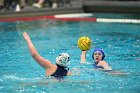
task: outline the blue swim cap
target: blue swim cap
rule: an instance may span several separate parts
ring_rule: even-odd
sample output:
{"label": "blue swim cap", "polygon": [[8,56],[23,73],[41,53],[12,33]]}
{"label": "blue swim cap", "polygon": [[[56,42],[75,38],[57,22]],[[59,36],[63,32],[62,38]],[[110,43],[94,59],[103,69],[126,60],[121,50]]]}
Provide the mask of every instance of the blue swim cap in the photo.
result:
{"label": "blue swim cap", "polygon": [[93,51],[92,57],[94,60],[94,54],[97,50],[98,51],[102,53],[102,60],[104,60],[105,56],[104,52],[102,48],[95,48],[94,53]]}

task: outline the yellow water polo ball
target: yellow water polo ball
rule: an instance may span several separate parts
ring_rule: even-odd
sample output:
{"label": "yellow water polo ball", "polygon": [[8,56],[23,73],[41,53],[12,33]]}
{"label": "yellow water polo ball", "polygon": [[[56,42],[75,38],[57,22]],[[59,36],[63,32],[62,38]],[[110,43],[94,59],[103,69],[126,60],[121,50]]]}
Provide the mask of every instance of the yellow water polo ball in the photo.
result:
{"label": "yellow water polo ball", "polygon": [[92,41],[89,37],[85,36],[83,36],[79,38],[77,43],[79,48],[83,51],[89,50],[92,43]]}

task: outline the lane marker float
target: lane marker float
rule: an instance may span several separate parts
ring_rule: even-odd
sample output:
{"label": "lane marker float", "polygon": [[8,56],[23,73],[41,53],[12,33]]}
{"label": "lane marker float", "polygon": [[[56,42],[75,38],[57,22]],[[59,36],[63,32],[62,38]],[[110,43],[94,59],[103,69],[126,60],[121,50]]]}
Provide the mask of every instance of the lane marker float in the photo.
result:
{"label": "lane marker float", "polygon": [[97,18],[96,21],[98,22],[111,23],[138,23],[136,24],[140,23],[140,19],[116,19],[102,18]]}
{"label": "lane marker float", "polygon": [[35,20],[48,19],[56,20],[71,21],[86,21],[93,22],[108,23],[127,23],[140,24],[140,19],[119,19],[105,18],[95,18],[91,17],[94,15],[90,13],[81,13],[79,14],[64,14],[49,16],[44,16],[30,17],[15,18],[10,18],[0,19],[0,22],[8,22],[23,21],[31,21]]}
{"label": "lane marker float", "polygon": [[75,13],[73,14],[62,14],[54,15],[55,18],[81,18],[88,17],[92,17],[94,15],[91,13]]}

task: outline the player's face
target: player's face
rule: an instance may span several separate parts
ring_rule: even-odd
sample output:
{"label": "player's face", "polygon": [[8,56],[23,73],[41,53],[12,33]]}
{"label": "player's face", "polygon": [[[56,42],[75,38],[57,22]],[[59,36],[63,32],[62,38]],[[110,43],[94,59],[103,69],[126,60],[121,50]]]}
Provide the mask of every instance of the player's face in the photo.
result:
{"label": "player's face", "polygon": [[102,53],[98,51],[97,50],[94,54],[94,60],[97,62],[102,61]]}

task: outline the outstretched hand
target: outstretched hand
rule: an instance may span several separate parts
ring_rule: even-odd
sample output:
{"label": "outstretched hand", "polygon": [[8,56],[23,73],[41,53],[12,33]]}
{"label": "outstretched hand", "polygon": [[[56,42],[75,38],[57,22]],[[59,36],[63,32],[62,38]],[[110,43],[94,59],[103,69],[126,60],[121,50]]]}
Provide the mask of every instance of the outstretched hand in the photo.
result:
{"label": "outstretched hand", "polygon": [[24,31],[23,36],[25,40],[29,40],[30,39],[29,35],[25,32]]}

